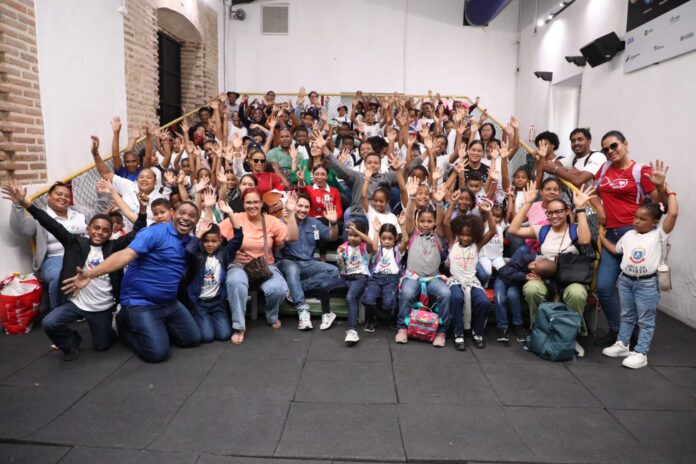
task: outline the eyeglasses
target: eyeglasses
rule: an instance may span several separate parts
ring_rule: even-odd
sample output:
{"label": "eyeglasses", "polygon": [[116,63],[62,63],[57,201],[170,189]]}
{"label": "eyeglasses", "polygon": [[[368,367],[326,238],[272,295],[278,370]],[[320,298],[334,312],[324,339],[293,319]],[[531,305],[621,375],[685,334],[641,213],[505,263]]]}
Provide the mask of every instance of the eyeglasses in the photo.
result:
{"label": "eyeglasses", "polygon": [[620,144],[619,142],[614,142],[608,146],[601,149],[601,152],[606,155],[607,154],[611,151],[616,151]]}
{"label": "eyeglasses", "polygon": [[559,210],[547,211],[545,213],[547,217],[558,216],[562,216],[566,211],[566,209],[557,209]]}
{"label": "eyeglasses", "polygon": [[254,206],[258,205],[262,203],[261,201],[248,201],[244,203],[247,206]]}
{"label": "eyeglasses", "polygon": [[266,160],[264,159],[253,159],[252,157],[252,162],[257,163],[265,163]]}

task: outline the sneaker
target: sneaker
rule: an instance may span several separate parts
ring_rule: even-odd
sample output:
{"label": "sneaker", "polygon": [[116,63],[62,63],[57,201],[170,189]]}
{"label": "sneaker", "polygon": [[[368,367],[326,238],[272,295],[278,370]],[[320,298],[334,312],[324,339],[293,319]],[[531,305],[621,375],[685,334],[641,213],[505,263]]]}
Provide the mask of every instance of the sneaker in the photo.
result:
{"label": "sneaker", "polygon": [[638,369],[647,366],[648,362],[647,361],[647,355],[643,353],[635,352],[630,352],[630,354],[623,360],[622,365],[625,367],[633,369]]}
{"label": "sneaker", "polygon": [[320,330],[326,330],[330,328],[336,318],[336,314],[335,314],[331,312],[329,313],[322,314],[322,321],[320,326]]}
{"label": "sneaker", "polygon": [[524,326],[514,326],[515,337],[517,342],[523,343],[527,341],[529,334],[527,330]]}
{"label": "sneaker", "polygon": [[312,330],[313,326],[311,322],[311,317],[310,313],[308,309],[303,308],[298,311],[298,315],[299,321],[298,326],[298,330],[305,331]]}
{"label": "sneaker", "polygon": [[364,331],[369,333],[373,333],[376,331],[377,323],[377,318],[375,318],[368,320],[365,324]]}
{"label": "sneaker", "polygon": [[359,342],[359,336],[356,330],[352,329],[351,329],[346,332],[345,343],[346,345],[351,346]]}
{"label": "sneaker", "polygon": [[602,354],[606,356],[615,358],[616,357],[628,357],[631,353],[628,346],[622,343],[621,341],[617,340],[614,344],[602,350]]}
{"label": "sneaker", "polygon": [[580,343],[576,341],[575,346],[575,352],[577,356],[581,358],[585,356],[585,352],[584,348],[580,345]]}
{"label": "sneaker", "polygon": [[63,357],[63,361],[74,361],[79,355],[79,349],[82,339],[78,332],[73,332],[74,336],[73,344],[69,350],[64,352]]}
{"label": "sneaker", "polygon": [[455,337],[454,342],[454,346],[456,350],[461,351],[466,351],[467,345],[465,337],[461,336],[457,337]]}
{"label": "sneaker", "polygon": [[395,338],[395,342],[401,344],[405,344],[408,342],[407,329],[399,329],[396,334]]}
{"label": "sneaker", "polygon": [[508,343],[510,338],[508,329],[507,328],[505,329],[497,329],[497,341],[503,343]]}
{"label": "sneaker", "polygon": [[594,341],[594,345],[600,347],[606,348],[607,347],[611,347],[617,340],[618,333],[610,330],[604,335],[595,339]]}
{"label": "sneaker", "polygon": [[444,333],[437,333],[437,334],[432,344],[434,346],[439,348],[447,346],[446,345],[446,334]]}
{"label": "sneaker", "polygon": [[486,345],[485,339],[480,335],[474,335],[473,338],[473,342],[475,347],[479,349],[484,349]]}

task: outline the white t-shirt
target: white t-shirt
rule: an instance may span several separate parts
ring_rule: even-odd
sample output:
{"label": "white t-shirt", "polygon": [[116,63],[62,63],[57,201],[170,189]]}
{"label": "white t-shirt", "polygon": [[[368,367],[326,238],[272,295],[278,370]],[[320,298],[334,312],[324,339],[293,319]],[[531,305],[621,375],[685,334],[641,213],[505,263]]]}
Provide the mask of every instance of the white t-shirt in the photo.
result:
{"label": "white t-shirt", "polygon": [[660,237],[664,242],[668,236],[664,231],[660,223],[658,227],[647,233],[641,234],[634,230],[629,231],[617,242],[616,247],[617,252],[622,254],[622,258],[620,266],[622,272],[631,276],[640,276],[649,275],[655,273],[660,263],[661,255],[661,250]]}
{"label": "white t-shirt", "polygon": [[381,224],[386,224],[388,223],[394,225],[396,228],[398,233],[401,234],[400,226],[398,223],[397,216],[392,213],[380,213],[375,210],[370,204],[368,210],[367,216],[369,227],[368,236],[372,238],[375,232],[373,225],[374,218],[378,218]]}
{"label": "white t-shirt", "polygon": [[[504,241],[503,234],[506,225],[504,221],[496,225],[497,231],[496,235],[482,248],[481,252],[481,256],[486,257],[492,260],[503,256]],[[487,233],[488,231],[488,226],[487,222],[484,226],[484,232]]]}
{"label": "white t-shirt", "polygon": [[366,264],[360,251],[360,246],[355,247],[348,245],[346,253],[347,255],[347,259],[345,265],[345,275],[355,275],[360,274],[365,275],[369,275],[369,271]]}
{"label": "white t-shirt", "polygon": [[[569,227],[568,225],[562,233],[554,231],[552,227],[547,234],[543,243],[540,248],[541,254],[545,258],[553,260],[558,254],[567,253],[577,254],[579,253],[577,249],[572,243],[570,235]],[[542,225],[531,225],[538,240]]]}
{"label": "white t-shirt", "polygon": [[381,136],[383,135],[381,127],[379,123],[374,123],[376,124],[369,125],[365,122],[364,125],[365,133],[366,137]]}
{"label": "white t-shirt", "polygon": [[[45,211],[51,217],[64,227],[69,233],[80,235],[84,235],[86,231],[86,219],[83,214],[71,208],[68,208],[67,213],[67,219],[57,215],[50,207],[46,207]],[[46,257],[61,256],[64,254],[64,246],[49,232],[47,232],[47,250]]]}
{"label": "white t-shirt", "polygon": [[450,250],[448,259],[450,263],[450,270],[452,277],[456,278],[461,283],[468,282],[476,279],[476,266],[478,262],[478,254],[477,245],[473,243],[467,247],[462,247],[457,240]]}
{"label": "white t-shirt", "polygon": [[[121,196],[132,212],[137,214],[140,210],[140,206],[137,195],[139,190],[137,183],[121,177],[119,176],[113,176],[112,183],[114,188]],[[151,225],[154,221],[152,217],[152,213],[151,206],[153,201],[162,197],[159,191],[155,189],[149,195],[147,210],[147,224]],[[124,228],[128,231],[132,230],[133,224],[124,215]]]}
{"label": "white t-shirt", "polygon": [[381,250],[381,254],[378,261],[377,261],[373,272],[377,274],[396,275],[400,273],[400,269],[396,259],[393,247],[389,249],[383,248]]}
{"label": "white t-shirt", "polygon": [[206,299],[215,297],[218,293],[220,288],[221,266],[219,260],[215,257],[209,257],[206,258],[202,289],[199,298],[204,298]]}
{"label": "white t-shirt", "polygon": [[231,143],[235,134],[239,134],[240,138],[242,138],[248,135],[248,130],[245,126],[239,127],[233,126],[232,121],[228,122],[228,143]]}
{"label": "white t-shirt", "polygon": [[[109,274],[105,274],[91,280],[88,285],[79,291],[78,294],[70,299],[79,309],[88,312],[98,312],[108,310],[112,308],[114,304],[113,290],[110,279]],[[99,265],[104,261],[103,251],[101,246],[90,246],[90,251],[83,267],[86,270],[93,269]]]}
{"label": "white t-shirt", "polygon": [[600,152],[591,152],[591,153],[583,157],[576,160],[573,166],[576,169],[582,171],[586,171],[592,174],[594,177],[602,166],[607,160],[604,154]]}

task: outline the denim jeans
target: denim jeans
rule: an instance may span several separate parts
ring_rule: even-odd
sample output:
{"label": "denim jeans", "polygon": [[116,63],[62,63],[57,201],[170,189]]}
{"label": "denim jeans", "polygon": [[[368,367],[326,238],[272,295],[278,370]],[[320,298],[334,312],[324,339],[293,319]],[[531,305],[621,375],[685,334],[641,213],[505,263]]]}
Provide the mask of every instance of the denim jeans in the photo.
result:
{"label": "denim jeans", "polygon": [[508,233],[507,228],[504,233],[504,237],[509,241],[509,254],[512,256],[520,247],[525,246],[525,239],[514,235],[509,233]]}
{"label": "denim jeans", "polygon": [[368,275],[351,275],[333,279],[325,283],[322,287],[328,291],[340,288],[347,288],[348,290],[346,297],[348,312],[348,317],[347,330],[356,330],[358,323],[358,317],[360,300],[367,284],[368,279]]}
{"label": "denim jeans", "polygon": [[621,275],[618,279],[618,287],[621,303],[621,319],[618,340],[628,346],[636,324],[639,328],[637,345],[633,348],[635,352],[648,353],[654,332],[657,307],[660,297],[657,277],[641,280],[633,280]]}
{"label": "denim jeans", "polygon": [[148,362],[162,362],[169,356],[170,336],[173,343],[181,347],[191,347],[199,345],[201,340],[200,330],[193,317],[186,307],[178,301],[152,306],[123,306],[117,316],[117,320],[120,338],[135,351],[138,356]]}
{"label": "denim jeans", "polygon": [[[480,288],[472,287],[471,292],[472,328],[474,334],[483,336],[485,330],[485,323],[491,304],[489,299],[484,290]],[[450,287],[451,297],[450,301],[452,316],[454,323],[454,334],[456,338],[464,335],[464,314],[465,296],[460,285],[454,285]]]}
{"label": "denim jeans", "polygon": [[287,259],[283,259],[277,262],[278,268],[282,273],[286,281],[295,307],[305,304],[305,297],[304,292],[318,289],[329,280],[338,278],[339,274],[336,266],[318,261],[313,259],[308,261],[296,261]]}
{"label": "denim jeans", "polygon": [[[449,327],[450,321],[450,290],[442,279],[436,278],[431,280],[427,284],[427,294],[435,299],[440,319],[440,324],[437,331],[439,333],[446,333]],[[406,328],[404,320],[410,313],[412,306],[418,299],[421,293],[421,284],[415,279],[404,278],[401,285],[399,297],[399,312],[396,326],[400,329]]]}
{"label": "denim jeans", "polygon": [[494,284],[496,311],[496,324],[498,329],[507,329],[508,325],[507,310],[509,305],[512,315],[512,322],[514,326],[523,326],[521,298],[521,289],[514,285],[508,286],[499,277]]}
{"label": "denim jeans", "polygon": [[[601,254],[596,276],[598,298],[608,323],[610,330],[618,332],[620,323],[618,293],[616,286],[617,280],[620,273],[620,268],[621,256],[615,255],[603,248]],[[606,238],[614,244],[627,232],[633,229],[633,226],[619,227],[621,228],[606,229]]]}
{"label": "denim jeans", "polygon": [[50,309],[52,309],[58,305],[59,300],[60,278],[60,274],[62,267],[63,256],[54,256],[45,258],[40,269],[40,274],[43,282],[48,288],[50,305]]}
{"label": "denim jeans", "polygon": [[225,302],[223,298],[219,297],[208,300],[198,300],[195,304],[195,308],[193,312],[193,316],[200,330],[202,343],[208,343],[214,340],[225,341],[229,340],[232,332],[229,314],[225,306]]}
{"label": "denim jeans", "polygon": [[[248,276],[241,265],[233,263],[227,268],[226,282],[226,286],[228,298],[232,315],[232,326],[234,330],[245,331],[245,317],[247,300],[249,292]],[[278,319],[279,307],[281,302],[288,295],[288,286],[279,269],[274,264],[269,264],[269,267],[272,272],[273,276],[261,284],[259,288],[264,294],[266,303],[265,312],[267,323],[274,324]]]}
{"label": "denim jeans", "polygon": [[69,351],[73,345],[75,333],[68,325],[82,318],[86,319],[88,323],[93,341],[94,351],[103,351],[108,349],[116,338],[112,328],[112,318],[113,312],[109,310],[95,312],[83,311],[70,300],[65,303],[56,307],[43,318],[42,325],[45,332],[54,344],[59,348],[65,352]]}
{"label": "denim jeans", "polygon": [[398,290],[400,275],[396,274],[392,275],[386,274],[372,274],[368,280],[362,302],[366,305],[375,306],[380,297],[382,301],[382,308],[389,311],[391,315],[394,314],[398,305]]}

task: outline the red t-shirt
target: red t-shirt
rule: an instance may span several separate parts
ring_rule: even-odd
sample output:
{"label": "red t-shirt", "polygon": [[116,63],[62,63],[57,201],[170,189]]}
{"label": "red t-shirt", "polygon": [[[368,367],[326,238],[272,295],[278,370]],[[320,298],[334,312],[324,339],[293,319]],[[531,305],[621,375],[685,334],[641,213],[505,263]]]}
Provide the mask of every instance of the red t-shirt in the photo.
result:
{"label": "red t-shirt", "polygon": [[[606,215],[606,228],[618,228],[632,225],[635,213],[639,206],[636,201],[638,191],[633,174],[634,161],[629,168],[619,169],[612,165],[607,170],[598,189]],[[652,170],[645,164],[641,169],[640,181],[643,191],[646,196],[655,190],[655,186],[649,179]],[[595,176],[595,180],[599,179],[602,170],[600,169]]]}
{"label": "red t-shirt", "polygon": [[311,200],[311,205],[309,215],[314,218],[322,218],[327,204],[332,203],[336,207],[337,217],[340,221],[343,215],[341,199],[339,191],[334,187],[328,185],[328,192],[326,189],[314,188],[314,186],[307,186],[301,190],[310,196]]}
{"label": "red t-shirt", "polygon": [[260,174],[253,173],[258,182],[257,189],[260,193],[262,195],[272,190],[285,190],[280,178],[277,174],[269,172],[264,172]]}

